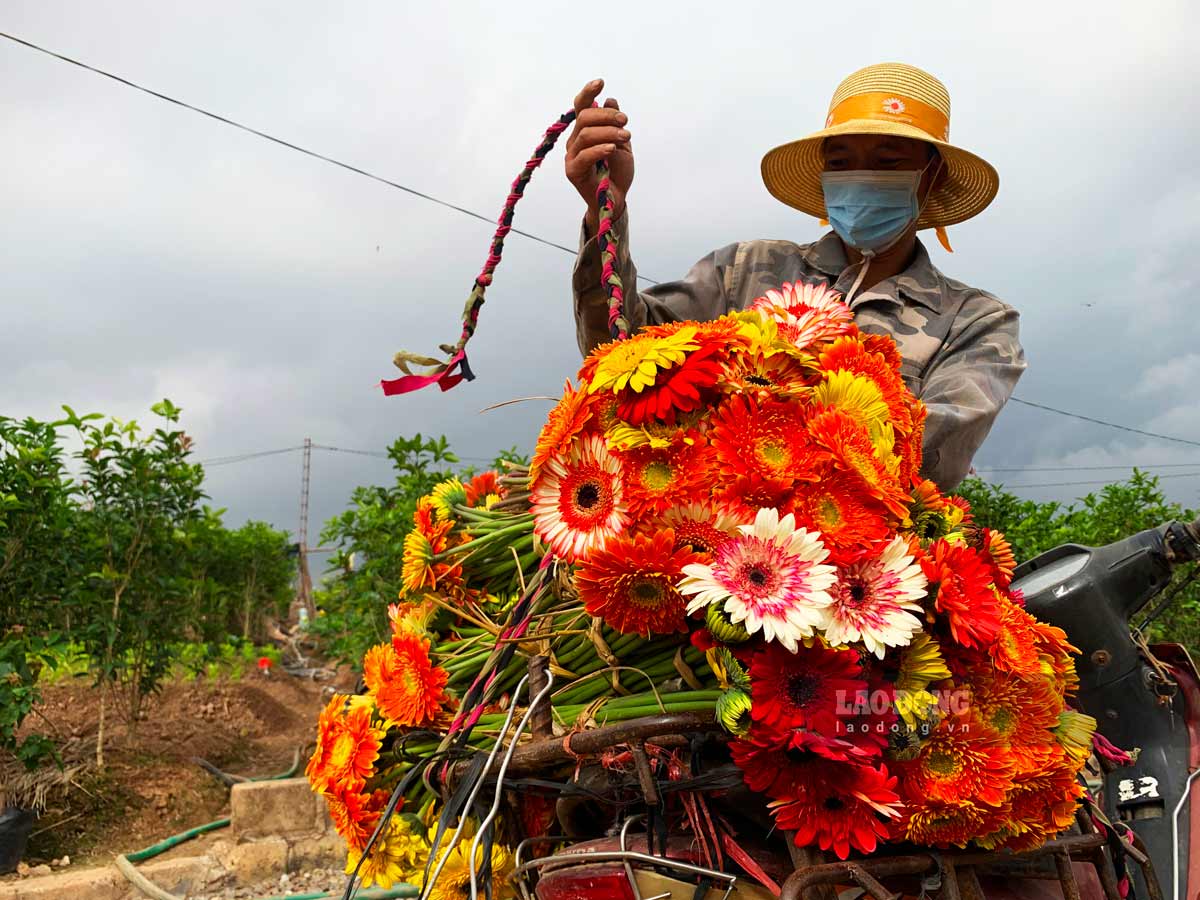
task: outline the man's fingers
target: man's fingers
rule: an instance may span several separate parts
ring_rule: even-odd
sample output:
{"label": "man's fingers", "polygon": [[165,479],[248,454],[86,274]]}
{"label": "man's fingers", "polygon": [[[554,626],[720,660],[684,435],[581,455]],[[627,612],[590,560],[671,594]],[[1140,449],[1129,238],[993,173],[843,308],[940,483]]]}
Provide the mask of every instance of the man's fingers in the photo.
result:
{"label": "man's fingers", "polygon": [[587,109],[577,115],[576,122],[578,128],[602,125],[624,126],[629,118],[620,110],[609,108],[598,107]]}
{"label": "man's fingers", "polygon": [[613,126],[583,127],[574,138],[571,149],[575,151],[579,151],[600,144],[609,143],[616,144],[628,141],[631,135],[628,130]]}
{"label": "man's fingers", "polygon": [[575,153],[567,165],[568,176],[574,178],[581,177],[589,173],[596,163],[608,157],[615,149],[615,145],[611,143],[606,143],[580,150]]}
{"label": "man's fingers", "polygon": [[577,114],[591,107],[599,93],[603,88],[603,79],[595,79],[584,86],[575,99],[574,104],[574,109]]}
{"label": "man's fingers", "polygon": [[619,110],[619,106],[618,101],[614,98],[611,97],[606,99],[604,103],[604,107],[610,109]]}

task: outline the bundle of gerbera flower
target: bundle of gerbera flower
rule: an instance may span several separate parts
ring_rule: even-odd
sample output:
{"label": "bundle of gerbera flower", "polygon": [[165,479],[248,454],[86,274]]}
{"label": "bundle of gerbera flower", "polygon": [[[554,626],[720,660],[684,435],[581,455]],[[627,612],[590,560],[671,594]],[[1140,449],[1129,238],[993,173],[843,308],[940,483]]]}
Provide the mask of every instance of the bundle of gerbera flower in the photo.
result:
{"label": "bundle of gerbera flower", "polygon": [[706,323],[672,322],[596,349],[548,419],[533,456],[531,493],[535,533],[557,559],[574,564],[574,583],[586,610],[617,632],[653,637],[688,632],[725,688],[715,712],[736,737],[731,748],[749,786],[765,795],[780,826],[798,843],[846,854],[873,851],[882,840],[1018,848],[1036,844],[1068,825],[1092,722],[1064,706],[1073,683],[1071,649],[1062,633],[1036,621],[1007,590],[1014,562],[1003,535],[972,526],[968,506],[919,478],[924,410],[902,382],[899,355],[890,338],[860,333],[847,306],[823,286],[785,285],[743,311]]}
{"label": "bundle of gerbera flower", "polygon": [[[1077,682],[1066,635],[1030,617],[1009,587],[1015,561],[1003,535],[974,525],[966,503],[919,479],[924,409],[904,385],[893,341],[857,330],[849,309],[825,288],[787,285],[745,310],[710,322],[655,326],[594,351],[548,417],[529,465],[442,483],[419,503],[405,546],[400,602],[391,607],[391,639],[369,650],[363,662],[365,696],[337,699],[323,715],[309,777],[328,800],[354,866],[384,884],[436,821],[439,835],[469,818],[411,770],[429,772],[450,748],[461,756],[499,741],[506,712],[529,701],[516,690],[532,659],[548,659],[557,684],[549,697],[554,727],[561,733],[664,712],[708,711],[728,730],[731,757],[791,840],[837,853],[871,852],[883,841],[1020,849],[1038,844],[1071,822],[1094,722],[1065,705]],[[545,809],[509,808],[484,858],[498,861]],[[470,853],[434,838],[425,852],[451,874],[471,865]],[[401,781],[405,827],[379,822],[388,797]]]}

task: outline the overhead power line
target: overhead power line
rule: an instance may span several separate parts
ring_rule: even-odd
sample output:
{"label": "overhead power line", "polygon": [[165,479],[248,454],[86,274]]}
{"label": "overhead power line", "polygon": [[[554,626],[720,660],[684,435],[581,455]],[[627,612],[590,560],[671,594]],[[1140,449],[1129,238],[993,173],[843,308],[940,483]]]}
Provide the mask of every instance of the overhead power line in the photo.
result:
{"label": "overhead power line", "polygon": [[[370,179],[382,184],[493,225],[497,224],[496,219],[450,202],[356,166],[299,145],[224,116],[155,90],[120,76],[5,32],[0,32],[0,36],[15,43],[91,72],[148,95],[297,152]],[[510,232],[576,256],[578,250],[513,227]],[[657,282],[639,274],[638,278],[652,284]]]}
{"label": "overhead power line", "polygon": [[284,448],[218,457],[195,461],[200,464],[211,467],[232,464],[263,457],[277,455],[302,450],[302,445]]}
{"label": "overhead power line", "polygon": [[[1113,482],[1106,480],[1087,480],[1080,481],[1018,484],[1011,484],[997,483],[1001,487],[1007,489],[1041,488],[1090,485],[1106,485]],[[1187,478],[1200,477],[1200,471],[1188,473],[1179,473],[1157,476],[1158,479]]]}
{"label": "overhead power line", "polygon": [[1112,465],[1060,466],[1018,466],[1002,467],[980,466],[974,468],[978,472],[1037,472],[1109,470],[1126,470],[1135,469],[1142,470],[1172,468],[1195,468],[1200,467],[1200,460],[1187,463],[1177,463],[1149,464],[1129,463]]}
{"label": "overhead power line", "polygon": [[[155,98],[193,112],[291,150],[370,179],[377,182],[490,224],[496,224],[493,218],[376,174],[362,168],[293,143],[219,114],[147,87],[128,79],[5,32],[0,32],[0,36],[12,42],[101,76]],[[1154,433],[1012,397],[1010,401],[1045,411],[1144,436],[1200,447],[1200,442]],[[513,227],[511,232],[575,256],[578,250]],[[658,284],[655,280],[639,274],[637,278],[650,284]]]}
{"label": "overhead power line", "polygon": [[1042,404],[1010,396],[1010,401],[1030,407],[1131,433],[1163,440],[1200,447],[1200,441],[1186,439],[1143,430],[1052,407]]}

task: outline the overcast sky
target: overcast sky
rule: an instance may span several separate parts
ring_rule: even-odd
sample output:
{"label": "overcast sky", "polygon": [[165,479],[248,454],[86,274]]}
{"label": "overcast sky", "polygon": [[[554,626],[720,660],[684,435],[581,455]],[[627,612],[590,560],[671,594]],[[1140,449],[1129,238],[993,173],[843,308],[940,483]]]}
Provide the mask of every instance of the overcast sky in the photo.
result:
{"label": "overcast sky", "polygon": [[[995,293],[1019,309],[1030,366],[1016,396],[1143,429],[1200,441],[1200,299],[1200,169],[1196,166],[1199,16],[1193,3],[645,3],[351,3],[2,0],[0,29],[492,217],[542,130],[566,108],[582,83],[600,74],[630,116],[638,169],[630,200],[633,252],[644,275],[673,278],[714,247],[760,236],[806,242],[821,234],[816,222],[770,198],[757,173],[763,151],[821,127],[835,84],[856,67],[883,60],[909,61],[939,75],[951,92],[953,141],[989,159],[1001,173],[1000,196],[982,216],[949,231],[957,253],[929,250],[946,274]],[[282,148],[0,39],[0,414],[54,417],[60,404],[135,418],[165,395],[180,405],[201,459],[314,442],[381,451],[400,433],[445,433],[463,457],[489,457],[501,447],[530,447],[548,405],[530,403],[480,415],[481,408],[512,397],[555,393],[578,365],[570,307],[570,255],[512,235],[470,351],[478,381],[452,390],[384,399],[377,386],[398,348],[427,352],[457,336],[459,311],[491,237],[487,224]],[[975,460],[977,466],[1033,470],[986,473],[1014,485],[1087,480],[1119,474],[1081,466],[1197,463],[1161,474],[1200,473],[1200,447],[1165,443],[1010,404]],[[295,528],[301,459],[293,453],[210,469],[207,490],[234,526],[250,516]],[[561,243],[575,243],[581,203],[563,177],[560,147],[534,179],[515,225]],[[353,486],[387,479],[387,460],[319,452],[313,460],[313,530],[342,507]],[[1200,506],[1200,476],[1164,480],[1173,499]],[[1091,487],[1019,488],[1023,497],[1070,499]]]}

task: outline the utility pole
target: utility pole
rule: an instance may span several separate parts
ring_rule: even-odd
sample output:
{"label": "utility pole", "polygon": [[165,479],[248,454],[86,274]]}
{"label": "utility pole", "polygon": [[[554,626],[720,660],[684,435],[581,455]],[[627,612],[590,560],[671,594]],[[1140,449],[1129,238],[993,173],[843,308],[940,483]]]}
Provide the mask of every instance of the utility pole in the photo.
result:
{"label": "utility pole", "polygon": [[299,567],[299,593],[298,600],[306,611],[310,622],[315,616],[315,609],[312,598],[312,584],[308,562],[308,520],[312,445],[311,438],[306,437],[303,446],[303,462],[298,539],[299,551],[298,555]]}

